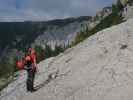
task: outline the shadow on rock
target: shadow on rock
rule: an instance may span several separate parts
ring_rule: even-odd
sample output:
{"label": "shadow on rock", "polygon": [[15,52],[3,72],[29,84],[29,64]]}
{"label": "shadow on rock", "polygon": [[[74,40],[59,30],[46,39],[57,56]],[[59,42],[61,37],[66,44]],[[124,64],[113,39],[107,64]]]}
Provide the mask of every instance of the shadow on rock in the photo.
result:
{"label": "shadow on rock", "polygon": [[36,86],[35,89],[38,90],[40,89],[49,83],[53,80],[56,79],[58,72],[54,73],[49,75],[47,80]]}

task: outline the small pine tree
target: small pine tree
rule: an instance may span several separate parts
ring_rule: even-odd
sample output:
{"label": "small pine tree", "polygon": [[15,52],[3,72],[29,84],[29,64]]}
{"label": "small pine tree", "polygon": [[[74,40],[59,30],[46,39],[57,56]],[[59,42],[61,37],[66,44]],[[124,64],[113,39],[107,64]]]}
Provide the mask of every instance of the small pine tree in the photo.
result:
{"label": "small pine tree", "polygon": [[46,44],[45,46],[45,50],[43,51],[45,51],[44,58],[46,59],[47,58],[52,57],[53,50],[52,49],[50,46]]}
{"label": "small pine tree", "polygon": [[116,6],[117,6],[118,11],[123,10],[124,6],[121,2],[120,0],[117,0]]}
{"label": "small pine tree", "polygon": [[45,50],[40,46],[35,46],[35,48],[37,55],[37,63],[45,59],[45,55],[44,57],[45,53]]}
{"label": "small pine tree", "polygon": [[61,46],[56,45],[55,48],[55,50],[53,52],[53,56],[56,56],[60,53],[64,51],[64,48]]}

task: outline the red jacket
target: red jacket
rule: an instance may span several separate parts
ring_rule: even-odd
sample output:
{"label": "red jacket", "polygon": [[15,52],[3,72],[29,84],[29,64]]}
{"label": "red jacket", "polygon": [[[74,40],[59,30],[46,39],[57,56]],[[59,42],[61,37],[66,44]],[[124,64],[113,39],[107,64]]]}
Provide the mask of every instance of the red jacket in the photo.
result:
{"label": "red jacket", "polygon": [[36,53],[34,49],[30,48],[30,55],[32,63],[36,66]]}

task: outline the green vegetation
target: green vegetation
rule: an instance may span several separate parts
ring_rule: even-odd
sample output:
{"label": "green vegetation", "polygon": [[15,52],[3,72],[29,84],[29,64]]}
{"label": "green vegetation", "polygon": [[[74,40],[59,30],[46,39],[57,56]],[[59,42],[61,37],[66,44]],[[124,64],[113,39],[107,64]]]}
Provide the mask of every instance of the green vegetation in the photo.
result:
{"label": "green vegetation", "polygon": [[120,12],[123,8],[122,4],[119,2],[119,0],[118,1],[116,5],[113,4],[112,7],[112,13],[100,21],[100,23],[93,28],[94,29],[89,30],[86,25],[85,27],[84,25],[85,29],[78,33],[74,41],[70,47],[75,45],[79,43],[80,42],[81,42],[90,36],[96,33],[97,32],[109,27],[111,27],[111,26],[119,24],[123,22],[123,17],[121,16],[121,12]]}
{"label": "green vegetation", "polygon": [[[9,57],[4,57],[6,58],[2,59],[1,63],[0,61],[0,82],[4,84],[0,84],[0,90],[6,86],[9,84],[7,83],[9,83],[14,79],[10,79],[10,77],[13,77],[15,72],[19,70],[18,69],[15,63],[16,60],[14,59],[17,57],[12,58],[13,60],[11,64],[9,61],[10,57],[8,58]],[[37,63],[39,63],[41,61],[50,57],[56,56],[65,50],[66,49],[61,46],[58,46],[56,45],[54,50],[52,50],[52,48],[50,46],[46,45],[44,50],[41,46],[35,46],[35,48],[37,56]],[[1,80],[2,80],[4,81],[1,82]],[[21,54],[20,56],[22,56]]]}
{"label": "green vegetation", "polygon": [[57,46],[56,44],[54,51],[49,45],[45,45],[45,49],[44,49],[40,46],[36,46],[35,49],[37,53],[37,62],[39,63],[41,61],[50,57],[52,57],[56,56],[65,50],[66,49],[61,46]]}
{"label": "green vegetation", "polygon": [[[52,49],[49,45],[45,45],[45,49],[44,49],[40,46],[35,46],[35,48],[37,56],[37,63],[39,63],[41,61],[50,57],[56,56],[65,50],[62,46],[58,46],[56,45],[54,50],[52,50]],[[15,63],[16,59],[15,58],[17,57],[14,57],[12,63],[9,63],[9,58],[6,58],[2,59],[1,63],[0,61],[0,71],[1,69],[0,74],[0,78],[4,76],[9,76],[14,74],[14,72],[18,71],[17,67]],[[18,55],[21,56],[22,56],[22,54]]]}
{"label": "green vegetation", "polygon": [[[16,63],[16,57],[15,56],[13,57],[8,57],[10,56],[3,58],[0,63],[0,78],[5,77],[13,76],[14,74],[14,72],[18,71],[17,67],[15,61]],[[56,45],[54,50],[52,50],[52,48],[48,45],[46,45],[44,50],[41,46],[35,46],[35,48],[37,56],[37,63],[39,63],[41,61],[50,57],[56,56],[65,50],[62,46],[58,46]],[[12,60],[10,63],[10,58],[12,58]],[[18,56],[23,56],[21,54]]]}
{"label": "green vegetation", "polygon": [[132,5],[133,4],[133,0],[127,0],[127,3]]}
{"label": "green vegetation", "polygon": [[9,77],[11,74],[12,76],[15,70],[15,61],[11,63],[10,61],[9,63],[9,58],[5,58],[1,60],[0,65],[0,78],[3,77]]}
{"label": "green vegetation", "polygon": [[0,91],[4,88],[11,82],[12,82],[13,78],[11,77],[12,78],[8,77],[6,78],[0,78]]}
{"label": "green vegetation", "polygon": [[37,63],[38,63],[44,59],[44,54],[45,56],[44,48],[43,50],[41,46],[35,46],[35,48],[37,56]]}
{"label": "green vegetation", "polygon": [[8,58],[6,58],[2,59],[2,61],[0,63],[0,92],[1,90],[2,89],[7,86],[12,79],[13,77],[11,76],[14,76],[15,67],[15,63],[14,62],[10,63]]}
{"label": "green vegetation", "polygon": [[[32,22],[28,21],[24,22],[0,22],[0,51],[4,50],[5,47],[8,46],[11,48],[16,48],[20,50],[24,47],[27,46],[29,46],[34,41],[36,37],[43,33],[49,26],[56,26],[61,28],[62,27],[71,23],[76,22],[80,22],[89,20],[92,17],[88,16],[80,16],[82,17],[74,18],[59,19],[43,22]],[[18,41],[16,40],[16,38],[20,38],[22,40]],[[13,42],[17,42],[17,44],[15,45],[12,44]]]}
{"label": "green vegetation", "polygon": [[92,30],[87,33],[89,33],[88,36],[92,35],[97,32],[109,27],[110,27],[114,25],[121,24],[119,23],[123,22],[123,17],[120,16],[113,13],[111,14],[102,20],[101,21],[97,26],[96,24],[96,27],[92,29]]}

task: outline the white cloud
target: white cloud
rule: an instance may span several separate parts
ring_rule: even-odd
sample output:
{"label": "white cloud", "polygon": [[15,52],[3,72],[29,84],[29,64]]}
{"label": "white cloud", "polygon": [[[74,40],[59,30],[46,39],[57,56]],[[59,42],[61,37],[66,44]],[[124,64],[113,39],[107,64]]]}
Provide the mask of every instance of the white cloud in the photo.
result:
{"label": "white cloud", "polygon": [[85,16],[94,15],[97,10],[109,5],[111,5],[112,2],[116,0],[18,0],[15,2],[16,0],[0,0],[0,21],[11,21],[34,20],[46,20],[58,18],[64,18],[70,16]]}

